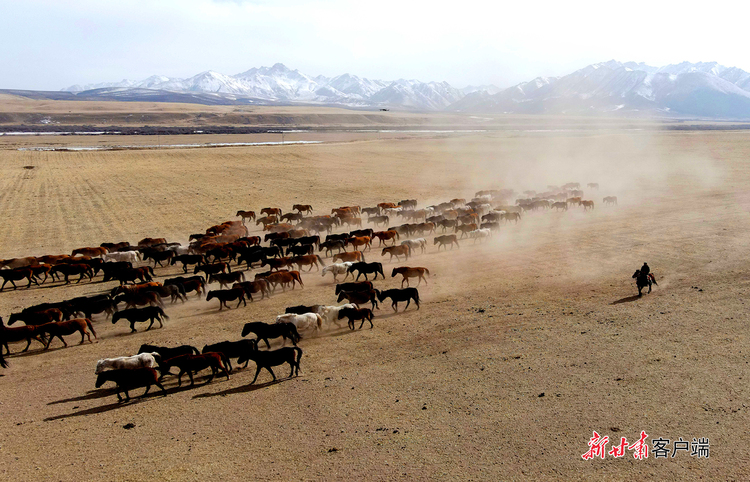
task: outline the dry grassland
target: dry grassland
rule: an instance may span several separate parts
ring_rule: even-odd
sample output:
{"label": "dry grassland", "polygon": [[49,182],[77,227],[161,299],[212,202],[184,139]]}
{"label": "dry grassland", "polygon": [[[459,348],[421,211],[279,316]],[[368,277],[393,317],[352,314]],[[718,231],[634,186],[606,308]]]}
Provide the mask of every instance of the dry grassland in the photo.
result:
{"label": "dry grassland", "polygon": [[[746,480],[750,475],[748,451],[748,344],[746,306],[750,198],[748,194],[750,138],[747,133],[603,131],[594,133],[522,133],[379,140],[288,146],[92,152],[45,152],[0,150],[0,258],[70,252],[73,248],[152,236],[186,243],[188,235],[232,217],[237,210],[311,203],[319,213],[336,206],[415,198],[423,205],[497,187],[544,189],[547,184],[600,182],[601,190],[585,193],[596,201],[595,211],[532,212],[516,225],[507,225],[485,246],[463,241],[459,250],[415,256],[408,264],[428,267],[433,275],[420,289],[422,308],[395,314],[385,305],[376,314],[374,330],[328,327],[322,336],[304,338],[301,376],[274,383],[266,372],[250,387],[254,367],[188,390],[167,378],[168,397],[152,396],[121,406],[110,391],[94,391],[94,364],[100,358],[134,353],[142,343],[196,345],[237,338],[245,321],[270,321],[290,305],[335,302],[332,279],[304,273],[305,287],[219,314],[217,304],[195,299],[166,308],[170,317],[164,328],[130,335],[127,327],[94,316],[99,342],[78,346],[76,336],[69,337],[70,346],[14,356],[0,378],[0,477],[9,480],[368,480],[673,479]],[[643,429],[653,438],[710,438],[709,460],[678,453],[674,459],[637,461],[631,456],[582,461],[592,431],[634,443]],[[101,282],[0,292],[0,313],[4,317],[30,304],[101,292],[115,285]],[[646,260],[660,281],[653,293],[638,300],[630,275]],[[366,259],[383,261],[388,276],[393,265],[375,249]],[[618,195],[618,207],[601,206],[602,196]],[[377,287],[398,287],[399,281],[389,277]],[[175,269],[156,269],[160,278],[176,273]]]}

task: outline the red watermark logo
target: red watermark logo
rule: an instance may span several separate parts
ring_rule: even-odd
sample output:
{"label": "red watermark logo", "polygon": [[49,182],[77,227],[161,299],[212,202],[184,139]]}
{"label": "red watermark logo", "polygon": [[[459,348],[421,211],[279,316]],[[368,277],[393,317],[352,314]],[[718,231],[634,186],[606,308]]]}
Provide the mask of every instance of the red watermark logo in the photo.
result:
{"label": "red watermark logo", "polygon": [[589,460],[599,457],[605,460],[605,453],[617,459],[626,455],[626,451],[631,451],[633,456],[637,460],[643,460],[649,458],[649,450],[655,458],[674,458],[678,452],[685,452],[692,457],[703,458],[709,458],[710,454],[709,439],[704,437],[694,438],[689,442],[681,437],[677,440],[671,441],[670,439],[661,437],[651,440],[651,449],[646,441],[649,436],[645,431],[641,431],[639,439],[633,443],[629,445],[626,437],[621,437],[617,446],[612,443],[612,448],[607,452],[606,447],[609,442],[609,436],[602,436],[594,430],[593,435],[588,442],[589,450],[580,456],[585,460]]}

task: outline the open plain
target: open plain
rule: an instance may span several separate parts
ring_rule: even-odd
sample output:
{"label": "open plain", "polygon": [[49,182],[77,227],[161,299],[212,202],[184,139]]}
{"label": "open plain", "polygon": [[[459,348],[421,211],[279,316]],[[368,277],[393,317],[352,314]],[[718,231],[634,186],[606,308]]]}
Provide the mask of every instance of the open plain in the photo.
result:
{"label": "open plain", "polygon": [[[192,294],[188,303],[168,305],[165,328],[131,334],[127,327],[95,315],[96,343],[77,345],[77,334],[45,351],[34,341],[28,354],[15,355],[25,345],[11,344],[10,366],[0,376],[0,476],[5,480],[374,480],[667,479],[746,480],[750,477],[747,309],[750,235],[750,133],[738,131],[679,132],[606,126],[600,129],[495,131],[392,138],[325,139],[321,144],[62,152],[17,150],[19,140],[0,137],[0,258],[65,253],[82,246],[159,236],[186,244],[189,235],[235,217],[236,210],[278,206],[286,212],[296,203],[311,204],[319,215],[343,205],[372,206],[379,202],[416,198],[422,206],[496,188],[544,190],[547,185],[578,181],[596,209],[529,212],[516,224],[506,224],[484,245],[463,240],[459,249],[437,252],[433,245],[406,263],[389,262],[374,248],[366,260],[384,262],[387,279],[374,282],[380,289],[400,286],[390,269],[404,264],[428,267],[432,275],[419,287],[422,307],[394,314],[387,303],[375,312],[374,329],[327,326],[322,335],[302,339],[301,376],[285,380],[287,366],[277,369],[278,383],[264,371],[252,386],[253,365],[205,385],[177,388],[173,377],[166,378],[167,397],[153,395],[120,405],[111,389],[94,390],[96,360],[135,353],[142,343],[196,346],[238,338],[246,321],[271,321],[289,305],[336,303],[332,278],[303,272],[304,287],[227,311]],[[621,458],[582,460],[593,431],[609,436],[608,450],[624,436],[633,444],[643,430],[653,438],[710,438],[710,459],[677,452],[674,458],[635,460],[630,451]],[[102,292],[116,285],[97,280],[64,286],[57,283],[0,292],[2,319],[31,304]],[[631,274],[647,260],[660,284],[639,299]],[[158,280],[179,272],[174,268],[157,268]],[[602,196],[618,196],[618,206],[602,206]],[[600,190],[586,189],[588,182],[599,182]]]}

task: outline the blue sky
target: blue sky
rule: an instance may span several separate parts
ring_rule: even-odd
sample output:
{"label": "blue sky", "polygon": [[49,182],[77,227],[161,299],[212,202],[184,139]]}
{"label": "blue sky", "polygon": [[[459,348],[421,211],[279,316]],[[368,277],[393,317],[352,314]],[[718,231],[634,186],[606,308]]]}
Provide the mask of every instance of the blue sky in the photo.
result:
{"label": "blue sky", "polygon": [[185,78],[210,69],[229,75],[280,62],[307,74],[332,76],[347,72],[365,77],[382,79],[413,78],[425,81],[447,81],[456,87],[492,83],[504,87],[539,76],[563,75],[589,64],[612,59],[642,61],[655,65],[692,61],[713,61],[750,70],[750,55],[746,47],[744,14],[736,10],[737,3],[716,1],[691,10],[686,3],[666,1],[594,2],[526,2],[432,1],[428,2],[380,0],[376,2],[338,1],[196,0],[120,1],[0,1],[5,22],[0,34],[0,88],[57,90],[72,84],[142,79],[154,74]]}

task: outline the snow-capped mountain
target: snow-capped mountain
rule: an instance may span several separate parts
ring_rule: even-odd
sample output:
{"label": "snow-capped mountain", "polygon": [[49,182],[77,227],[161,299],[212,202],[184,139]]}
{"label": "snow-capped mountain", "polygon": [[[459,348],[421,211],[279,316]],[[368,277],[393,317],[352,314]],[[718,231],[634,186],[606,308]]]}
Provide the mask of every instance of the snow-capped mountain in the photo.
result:
{"label": "snow-capped mountain", "polygon": [[612,113],[636,115],[658,113],[662,114],[719,118],[750,118],[750,73],[734,67],[728,68],[713,62],[692,63],[686,62],[659,67],[633,62],[622,63],[612,60],[607,62],[589,65],[568,75],[557,78],[539,78],[513,86],[493,95],[485,91],[472,92],[450,106],[446,110],[472,112],[577,114],[590,113]]}
{"label": "snow-capped mountain", "polygon": [[463,94],[445,82],[440,83],[434,82],[426,83],[415,80],[398,80],[393,82],[363,78],[348,73],[331,78],[323,76],[312,77],[278,63],[270,67],[253,68],[235,75],[226,75],[208,70],[188,79],[171,78],[156,75],[141,81],[124,80],[120,82],[92,84],[83,86],[75,85],[61,90],[76,93],[86,92],[97,89],[150,89],[169,92],[195,92],[219,94],[278,102],[296,102],[409,108],[419,110],[440,110],[462,98]]}

